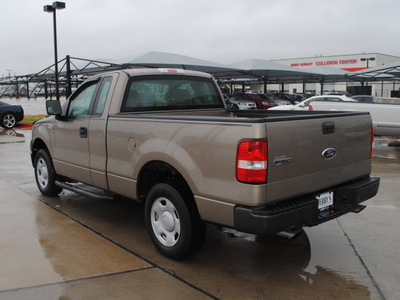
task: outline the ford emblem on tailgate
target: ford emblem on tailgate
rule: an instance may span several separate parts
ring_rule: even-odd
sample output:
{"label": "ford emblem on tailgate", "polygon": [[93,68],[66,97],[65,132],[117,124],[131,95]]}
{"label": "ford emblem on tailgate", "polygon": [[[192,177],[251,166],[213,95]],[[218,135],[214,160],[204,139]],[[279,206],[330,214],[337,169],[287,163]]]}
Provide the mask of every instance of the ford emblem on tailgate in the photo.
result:
{"label": "ford emblem on tailgate", "polygon": [[327,159],[332,159],[336,156],[337,152],[337,150],[333,148],[328,148],[326,149],[322,152],[322,156],[323,158],[329,160]]}

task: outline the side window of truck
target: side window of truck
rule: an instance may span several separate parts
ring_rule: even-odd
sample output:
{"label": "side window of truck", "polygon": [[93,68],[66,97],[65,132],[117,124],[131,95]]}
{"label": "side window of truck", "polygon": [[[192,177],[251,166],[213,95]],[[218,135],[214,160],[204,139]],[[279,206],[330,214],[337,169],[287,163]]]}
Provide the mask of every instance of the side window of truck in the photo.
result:
{"label": "side window of truck", "polygon": [[93,113],[95,115],[102,115],[105,105],[109,90],[111,85],[112,79],[112,77],[105,77],[103,80],[99,89],[98,96],[99,94],[97,101],[96,101]]}
{"label": "side window of truck", "polygon": [[80,87],[80,89],[77,94],[74,94],[74,97],[70,99],[68,111],[68,118],[73,119],[79,116],[85,116],[89,115],[89,111],[91,103],[92,102],[98,81],[92,81]]}

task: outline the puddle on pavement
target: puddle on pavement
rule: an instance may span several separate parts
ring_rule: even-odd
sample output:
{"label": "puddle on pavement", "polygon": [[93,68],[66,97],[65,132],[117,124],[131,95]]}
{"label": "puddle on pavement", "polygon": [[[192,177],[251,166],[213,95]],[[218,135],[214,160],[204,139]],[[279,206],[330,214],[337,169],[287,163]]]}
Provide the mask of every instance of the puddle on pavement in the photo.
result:
{"label": "puddle on pavement", "polygon": [[13,129],[4,129],[0,131],[0,136],[11,136],[20,137],[24,137],[24,134],[20,133]]}
{"label": "puddle on pavement", "polygon": [[400,157],[400,141],[396,139],[382,138],[376,138],[374,144],[374,149],[373,158],[380,159],[387,159],[392,160],[399,161]]}
{"label": "puddle on pavement", "polygon": [[0,129],[0,144],[17,143],[24,143],[25,141],[25,135],[22,133],[13,129]]}

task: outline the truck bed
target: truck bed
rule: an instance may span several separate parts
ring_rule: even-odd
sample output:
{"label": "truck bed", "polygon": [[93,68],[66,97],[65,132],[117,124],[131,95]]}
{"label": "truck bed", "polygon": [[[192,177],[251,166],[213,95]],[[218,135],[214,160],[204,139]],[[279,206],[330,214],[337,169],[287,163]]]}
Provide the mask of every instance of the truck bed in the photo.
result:
{"label": "truck bed", "polygon": [[[254,206],[263,205],[318,190],[322,190],[341,183],[368,175],[371,171],[370,154],[371,123],[369,113],[351,112],[269,111],[260,110],[254,111],[196,110],[122,114],[110,116],[107,135],[108,141],[110,185],[113,189],[113,176],[117,178],[115,186],[121,177],[132,177],[135,181],[138,175],[133,171],[141,168],[135,164],[145,155],[166,157],[166,152],[175,159],[171,164],[183,166],[178,170],[188,176],[188,182],[195,196],[207,201],[222,200],[230,203]],[[251,186],[237,182],[235,175],[236,147],[226,147],[237,143],[243,138],[268,138],[268,179],[266,184]],[[136,156],[129,152],[121,153],[120,147],[115,147],[135,134],[136,148],[140,154]],[[323,158],[322,153],[327,149],[335,149],[337,155],[333,158]],[[183,165],[190,165],[198,172],[188,171]],[[153,150],[148,147],[150,134],[152,136]],[[150,124],[160,128],[157,134]],[[160,148],[159,152],[153,148]]]}

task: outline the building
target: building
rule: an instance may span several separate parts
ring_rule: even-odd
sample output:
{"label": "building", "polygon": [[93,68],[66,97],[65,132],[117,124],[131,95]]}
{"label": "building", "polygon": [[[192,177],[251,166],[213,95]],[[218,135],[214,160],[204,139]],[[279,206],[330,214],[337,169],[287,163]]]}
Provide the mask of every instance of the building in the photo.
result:
{"label": "building", "polygon": [[[331,56],[319,56],[302,58],[284,59],[274,60],[274,62],[300,69],[315,72],[319,69],[327,71],[331,68],[338,69],[349,72],[359,71],[380,66],[398,61],[400,65],[400,57],[376,53],[364,53],[358,54]],[[390,97],[400,89],[400,82],[388,81],[383,82],[379,81],[367,82],[363,83],[362,82],[346,82],[324,83],[323,90],[327,92],[336,91],[347,91],[353,94],[359,94],[364,93],[382,97]],[[321,90],[319,83],[308,83],[304,84],[286,84],[284,90],[289,93],[304,92],[315,94],[319,94]],[[279,87],[274,87],[270,86],[271,89],[279,89]]]}

